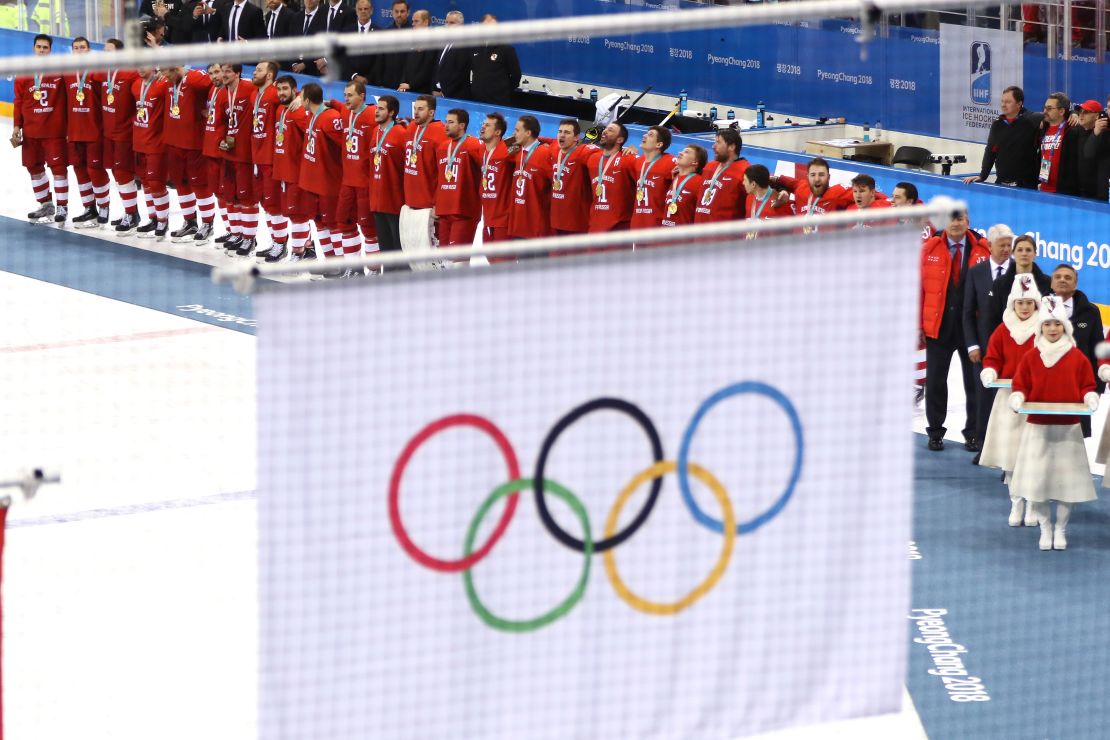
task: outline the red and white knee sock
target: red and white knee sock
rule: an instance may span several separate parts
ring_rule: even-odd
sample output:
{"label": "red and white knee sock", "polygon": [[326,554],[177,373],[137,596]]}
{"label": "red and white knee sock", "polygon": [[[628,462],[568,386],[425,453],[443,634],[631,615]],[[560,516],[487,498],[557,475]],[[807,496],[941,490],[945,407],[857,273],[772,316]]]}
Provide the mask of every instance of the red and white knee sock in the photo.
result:
{"label": "red and white knee sock", "polygon": [[137,205],[137,191],[133,179],[120,180],[117,176],[117,189],[123,206],[126,213],[136,215],[138,210]]}
{"label": "red and white knee sock", "polygon": [[238,206],[229,202],[226,206],[226,212],[225,216],[227,224],[228,233],[234,236],[241,235],[241,226],[239,210]]}
{"label": "red and white knee sock", "polygon": [[267,223],[273,241],[280,244],[286,242],[289,236],[289,220],[282,216],[272,216],[267,213]]}
{"label": "red and white knee sock", "polygon": [[319,240],[320,248],[325,258],[335,257],[339,256],[335,250],[330,230],[317,223],[316,228],[317,235]]}
{"label": "red and white knee sock", "polygon": [[362,249],[362,238],[357,230],[354,229],[346,231],[341,235],[342,253],[343,256],[357,255],[361,253]]}
{"label": "red and white knee sock", "polygon": [[69,180],[67,168],[59,168],[57,169],[52,169],[55,198],[58,207],[68,207]]}
{"label": "red and white knee sock", "polygon": [[214,222],[216,210],[216,198],[210,194],[198,194],[197,201],[197,208],[200,220],[208,225]]}
{"label": "red and white knee sock", "polygon": [[156,213],[154,200],[154,196],[149,188],[144,186],[144,196],[145,214],[148,221],[152,220],[156,220]]}
{"label": "red and white knee sock", "polygon": [[291,227],[292,248],[294,253],[301,254],[306,250],[310,236],[310,228],[307,222],[303,222],[293,221]]}
{"label": "red and white knee sock", "polygon": [[110,194],[109,179],[107,173],[104,169],[96,168],[89,171],[90,177],[92,183],[94,198],[97,207],[105,216],[110,205]]}
{"label": "red and white knee sock", "polygon": [[197,199],[192,189],[184,185],[179,185],[177,189],[178,203],[183,216],[187,220],[195,220],[196,216],[196,207]]}
{"label": "red and white knee sock", "polygon": [[258,206],[246,206],[240,208],[240,218],[243,239],[256,239],[259,216]]}
{"label": "red and white knee sock", "polygon": [[35,199],[39,203],[47,203],[51,202],[50,179],[44,169],[37,172],[28,170]]}
{"label": "red and white knee sock", "polygon": [[93,186],[87,168],[83,167],[74,167],[74,173],[78,188],[79,195],[83,209],[88,209],[94,201]]}
{"label": "red and white knee sock", "polygon": [[159,226],[164,226],[168,223],[169,215],[169,197],[168,192],[163,186],[157,195],[153,198],[153,202],[156,216]]}

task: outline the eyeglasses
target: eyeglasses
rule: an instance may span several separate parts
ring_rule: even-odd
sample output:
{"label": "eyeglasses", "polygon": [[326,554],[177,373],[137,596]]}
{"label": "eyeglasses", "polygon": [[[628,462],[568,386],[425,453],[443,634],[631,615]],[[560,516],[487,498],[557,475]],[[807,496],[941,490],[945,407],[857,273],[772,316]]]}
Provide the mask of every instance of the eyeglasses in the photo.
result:
{"label": "eyeglasses", "polygon": [[1061,109],[1061,107],[1060,106],[1050,105],[1046,105],[1045,107],[1044,105],[1044,110],[1048,110]]}

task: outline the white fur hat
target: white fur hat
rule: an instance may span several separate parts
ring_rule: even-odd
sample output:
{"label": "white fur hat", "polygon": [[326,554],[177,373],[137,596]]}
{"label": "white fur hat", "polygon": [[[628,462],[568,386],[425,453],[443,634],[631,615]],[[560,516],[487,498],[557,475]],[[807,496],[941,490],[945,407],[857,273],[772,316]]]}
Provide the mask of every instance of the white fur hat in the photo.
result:
{"label": "white fur hat", "polygon": [[1041,334],[1041,328],[1046,321],[1054,320],[1060,322],[1064,325],[1065,331],[1068,337],[1073,337],[1073,327],[1071,322],[1067,317],[1064,301],[1057,296],[1053,295],[1042,297],[1040,311],[1038,317],[1038,335]]}
{"label": "white fur hat", "polygon": [[1040,302],[1042,297],[1032,274],[1026,273],[1016,275],[1007,302],[1007,310],[1013,310],[1015,301],[1029,299]]}

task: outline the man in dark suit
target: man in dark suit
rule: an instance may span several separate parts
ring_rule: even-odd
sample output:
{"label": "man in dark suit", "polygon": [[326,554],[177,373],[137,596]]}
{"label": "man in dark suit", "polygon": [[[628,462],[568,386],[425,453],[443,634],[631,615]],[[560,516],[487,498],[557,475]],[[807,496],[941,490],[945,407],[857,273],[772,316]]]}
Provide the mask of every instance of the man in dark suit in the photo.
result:
{"label": "man in dark suit", "polygon": [[295,12],[289,9],[284,0],[267,0],[266,5],[267,11],[264,18],[264,22],[266,30],[266,37],[270,39],[283,38],[290,35],[293,19]]}
{"label": "man in dark suit", "polygon": [[235,2],[225,6],[216,13],[216,40],[228,41],[262,39],[266,37],[266,31],[261,8],[245,0],[235,0]]}
{"label": "man in dark suit", "polygon": [[[519,87],[521,72],[518,58],[514,48],[506,44],[496,44],[472,49],[472,68],[471,93],[473,100],[501,105],[510,105],[512,92]],[[492,14],[486,14],[481,23],[497,23],[497,18]]]}
{"label": "man in dark suit", "polygon": [[[406,53],[401,83],[397,87],[398,91],[430,94],[434,83],[435,69],[439,51],[432,49],[410,51]],[[431,16],[428,10],[417,10],[412,17],[412,29],[424,29],[430,26]]]}
{"label": "man in dark suit", "polygon": [[329,0],[321,5],[321,9],[324,13],[324,26],[325,32],[337,33],[342,31],[347,23],[351,13],[344,0]]}
{"label": "man in dark suit", "polygon": [[[320,0],[304,0],[304,9],[292,18],[290,36],[308,36],[323,32],[325,28],[325,14],[320,7]],[[321,76],[327,60],[322,59],[306,60],[302,57],[290,63],[290,68],[293,72]]]}
{"label": "man in dark suit", "polygon": [[[434,79],[434,95],[456,99],[470,99],[470,85],[472,49],[451,45],[447,45],[438,55]],[[460,26],[465,22],[462,11],[453,10],[446,14],[445,26]]]}
{"label": "man in dark suit", "polygon": [[[341,73],[340,78],[346,80],[357,80],[364,84],[375,85],[379,84],[378,56],[373,54],[350,55],[345,59]],[[375,32],[381,30],[373,22],[373,6],[370,0],[358,0],[354,7],[354,13],[348,15],[343,32],[363,34]]]}
{"label": "man in dark suit", "polygon": [[[396,90],[403,81],[406,58],[406,52],[393,52],[380,55],[379,61],[379,86]],[[398,30],[411,28],[409,17],[409,5],[407,0],[394,0],[391,11],[393,20],[392,24],[382,30]]]}
{"label": "man in dark suit", "polygon": [[[997,279],[1004,275],[1011,262],[1010,256],[1014,235],[1008,226],[1001,224],[990,227],[987,234],[990,252],[990,258],[969,269],[964,286],[965,292],[963,306],[963,332],[970,361],[975,364],[977,373],[982,373],[982,361],[986,354],[989,340],[997,325],[993,322],[992,305],[992,289]],[[997,388],[984,388],[980,382],[976,386],[977,422],[976,427],[979,441],[985,440],[988,423]],[[980,456],[977,452],[971,463],[977,464]]]}
{"label": "man in dark suit", "polygon": [[[1073,336],[1077,347],[1090,361],[1097,385],[1097,392],[1101,395],[1105,389],[1105,383],[1098,378],[1098,360],[1095,354],[1095,348],[1105,337],[1099,309],[1089,301],[1085,294],[1077,289],[1077,270],[1068,264],[1060,264],[1053,272],[1051,278],[1051,292],[1063,300],[1065,311],[1073,326]],[[1082,416],[1080,420],[1084,436],[1089,438],[1091,434],[1090,416]]]}
{"label": "man in dark suit", "polygon": [[194,0],[186,5],[178,24],[178,36],[186,43],[207,43],[215,40],[219,36],[218,13],[231,4],[231,0]]}

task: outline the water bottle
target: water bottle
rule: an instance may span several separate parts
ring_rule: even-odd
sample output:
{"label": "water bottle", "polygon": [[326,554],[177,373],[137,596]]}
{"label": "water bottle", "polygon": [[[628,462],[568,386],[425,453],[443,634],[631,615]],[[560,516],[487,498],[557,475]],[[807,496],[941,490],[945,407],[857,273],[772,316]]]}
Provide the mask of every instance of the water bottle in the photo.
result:
{"label": "water bottle", "polygon": [[732,108],[727,111],[727,119],[731,121],[735,120],[736,116],[735,112]]}
{"label": "water bottle", "polygon": [[715,122],[717,119],[718,114],[718,110],[715,106],[711,106],[709,113],[709,117],[710,121]]}
{"label": "water bottle", "polygon": [[590,89],[590,102],[596,104],[598,100],[598,91],[595,89]]}
{"label": "water bottle", "polygon": [[688,96],[687,91],[683,89],[680,91],[679,110],[680,115],[686,115],[687,111],[688,103]]}
{"label": "water bottle", "polygon": [[758,101],[756,109],[756,128],[766,128],[765,109],[765,105],[763,101]]}
{"label": "water bottle", "polygon": [[863,126],[863,142],[871,142],[870,126],[868,122],[865,122]]}
{"label": "water bottle", "polygon": [[878,142],[881,138],[882,132],[882,128],[881,121],[877,119],[874,129],[873,140]]}

